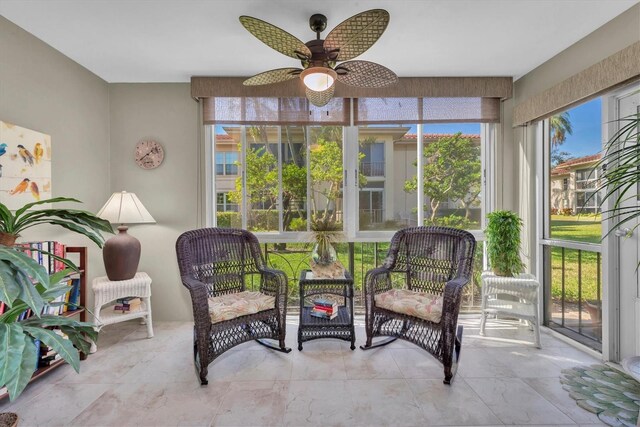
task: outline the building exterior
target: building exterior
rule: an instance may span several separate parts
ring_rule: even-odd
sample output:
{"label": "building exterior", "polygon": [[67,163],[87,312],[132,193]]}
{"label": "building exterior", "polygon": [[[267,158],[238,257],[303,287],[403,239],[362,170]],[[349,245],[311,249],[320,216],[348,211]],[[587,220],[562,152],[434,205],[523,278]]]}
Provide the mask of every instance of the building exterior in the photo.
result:
{"label": "building exterior", "polygon": [[550,202],[551,214],[575,215],[581,213],[600,213],[598,196],[595,191],[598,185],[599,171],[593,167],[601,158],[601,154],[596,154],[570,160],[557,165],[551,170],[550,185]]}

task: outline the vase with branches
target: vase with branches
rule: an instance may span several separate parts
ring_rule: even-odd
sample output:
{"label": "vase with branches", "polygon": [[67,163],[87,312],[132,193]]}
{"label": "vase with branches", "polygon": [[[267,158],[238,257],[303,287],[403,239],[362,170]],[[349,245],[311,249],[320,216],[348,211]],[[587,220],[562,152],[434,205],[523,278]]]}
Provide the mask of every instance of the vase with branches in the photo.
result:
{"label": "vase with branches", "polygon": [[338,259],[336,251],[333,245],[341,240],[343,235],[340,226],[328,216],[319,216],[312,216],[311,225],[311,229],[314,245],[311,257],[311,268],[316,278],[336,278],[344,275],[344,268]]}

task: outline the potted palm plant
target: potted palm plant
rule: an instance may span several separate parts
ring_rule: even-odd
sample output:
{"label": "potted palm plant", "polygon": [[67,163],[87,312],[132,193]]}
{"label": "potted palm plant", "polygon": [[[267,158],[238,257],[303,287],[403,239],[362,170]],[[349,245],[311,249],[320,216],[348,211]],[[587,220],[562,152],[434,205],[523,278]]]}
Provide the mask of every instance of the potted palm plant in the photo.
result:
{"label": "potted palm plant", "polygon": [[[91,342],[98,337],[91,324],[60,316],[41,314],[44,307],[69,291],[68,285],[61,282],[63,278],[77,269],[70,261],[48,254],[65,263],[69,268],[51,275],[37,262],[23,252],[21,247],[14,245],[15,239],[21,231],[40,224],[57,225],[86,236],[101,247],[104,241],[100,231],[113,233],[110,224],[86,211],[67,209],[45,209],[31,212],[27,210],[43,203],[80,202],[75,199],[61,197],[27,204],[13,213],[4,205],[0,203],[0,234],[5,237],[0,247],[0,301],[5,303],[9,309],[0,316],[0,340],[3,344],[0,354],[0,386],[6,386],[12,401],[23,391],[36,368],[36,342],[40,341],[54,350],[77,371],[79,370],[79,350],[88,354]],[[30,309],[33,314],[29,319],[19,320],[21,313]],[[53,328],[59,329],[68,339],[54,332]]]}
{"label": "potted palm plant", "polygon": [[501,210],[493,212],[487,215],[488,221],[487,228],[485,232],[487,240],[487,252],[490,264],[495,274],[499,276],[507,276],[512,277],[516,273],[520,273],[523,267],[523,264],[520,257],[520,234],[522,221],[515,212]]}

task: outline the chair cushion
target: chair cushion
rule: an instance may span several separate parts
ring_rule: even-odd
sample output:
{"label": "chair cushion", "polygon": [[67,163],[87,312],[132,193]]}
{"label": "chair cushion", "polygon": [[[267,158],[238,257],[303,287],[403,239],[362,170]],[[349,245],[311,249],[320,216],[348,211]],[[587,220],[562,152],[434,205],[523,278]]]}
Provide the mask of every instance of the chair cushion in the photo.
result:
{"label": "chair cushion", "polygon": [[223,321],[230,320],[242,316],[256,313],[262,311],[275,308],[275,298],[260,292],[243,291],[238,293],[227,294],[215,297],[208,298],[209,313],[212,323],[217,323]]}
{"label": "chair cushion", "polygon": [[441,295],[436,295],[403,289],[392,289],[375,296],[375,306],[391,311],[427,320],[434,323],[439,323],[442,315],[443,299]]}

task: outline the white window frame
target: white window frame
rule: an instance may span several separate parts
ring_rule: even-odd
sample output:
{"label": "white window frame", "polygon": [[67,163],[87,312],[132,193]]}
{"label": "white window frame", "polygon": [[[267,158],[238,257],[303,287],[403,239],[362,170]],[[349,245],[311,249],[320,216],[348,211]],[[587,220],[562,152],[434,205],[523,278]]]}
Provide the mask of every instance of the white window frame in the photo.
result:
{"label": "white window frame", "polygon": [[[358,231],[359,202],[358,173],[359,164],[358,159],[359,146],[358,142],[358,126],[343,126],[343,196],[342,205],[345,241],[354,242],[372,242],[389,241],[396,230],[376,231]],[[481,187],[482,213],[481,228],[477,230],[469,230],[478,241],[485,241],[483,230],[486,225],[486,214],[492,211],[495,205],[495,169],[496,149],[499,127],[494,124],[481,124],[481,153],[482,183]],[[206,227],[212,227],[216,225],[217,204],[215,178],[215,125],[205,125],[205,155],[208,160],[205,167],[206,183]],[[258,232],[254,233],[262,243],[306,242],[311,240],[311,234],[308,229],[307,232],[289,231]],[[245,126],[241,126],[241,150],[239,172],[242,176],[243,188],[247,184],[244,168],[247,147]],[[421,188],[423,168],[421,167],[423,124],[417,124],[418,184]],[[239,208],[242,213],[242,227],[247,228],[247,202],[245,196]],[[278,154],[279,182],[282,183],[281,132],[279,129]],[[417,191],[417,206],[422,206],[422,188]],[[424,214],[420,208],[418,214],[419,223],[423,222]],[[279,229],[282,230],[282,213],[279,209]],[[281,190],[277,206],[282,206],[282,194]],[[306,126],[307,140],[312,126]],[[307,201],[311,199],[310,186],[308,186]],[[307,180],[310,184],[309,168],[307,168]],[[309,147],[307,143],[307,159],[309,159]]]}

